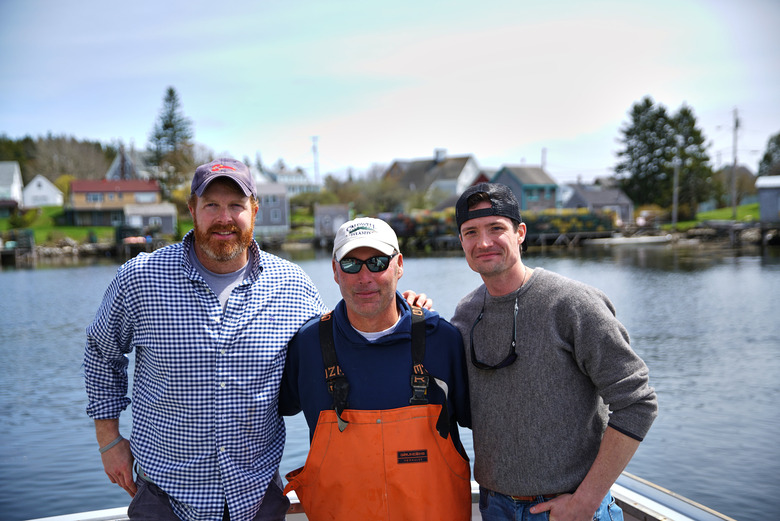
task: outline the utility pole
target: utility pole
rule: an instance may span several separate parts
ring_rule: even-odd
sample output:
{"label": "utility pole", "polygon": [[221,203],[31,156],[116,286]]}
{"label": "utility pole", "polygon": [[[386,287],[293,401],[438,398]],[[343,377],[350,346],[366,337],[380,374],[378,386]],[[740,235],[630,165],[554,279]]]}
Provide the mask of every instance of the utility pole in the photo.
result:
{"label": "utility pole", "polygon": [[732,219],[736,222],[737,216],[737,141],[739,125],[739,120],[736,107],[734,110],[734,123],[733,146],[732,184],[731,190],[732,192]]}
{"label": "utility pole", "polygon": [[683,141],[682,136],[678,135],[677,138],[677,143],[676,156],[674,160],[673,195],[672,226],[675,232],[677,228],[678,216],[679,186],[680,165],[682,160],[681,150]]}
{"label": "utility pole", "polygon": [[318,136],[313,136],[312,138],[313,146],[312,144],[313,157],[314,177],[314,181],[315,185],[319,186],[319,172],[318,155],[318,151],[317,146]]}

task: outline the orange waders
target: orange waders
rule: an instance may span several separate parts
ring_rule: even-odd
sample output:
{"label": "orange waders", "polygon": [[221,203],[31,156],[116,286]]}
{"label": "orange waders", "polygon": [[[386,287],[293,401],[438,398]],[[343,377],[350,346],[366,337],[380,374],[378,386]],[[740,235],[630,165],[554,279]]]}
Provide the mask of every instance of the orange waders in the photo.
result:
{"label": "orange waders", "polygon": [[334,410],[321,411],[305,466],[287,474],[285,493],[295,490],[309,520],[414,521],[467,520],[471,518],[470,469],[468,461],[458,452],[449,436],[449,420],[445,405],[427,404],[427,385],[432,379],[422,365],[425,335],[422,311],[413,308],[412,344],[414,372],[411,376],[413,391],[410,407],[386,410],[346,410],[347,382],[336,360],[329,314],[323,317],[320,330],[329,389],[334,397]]}

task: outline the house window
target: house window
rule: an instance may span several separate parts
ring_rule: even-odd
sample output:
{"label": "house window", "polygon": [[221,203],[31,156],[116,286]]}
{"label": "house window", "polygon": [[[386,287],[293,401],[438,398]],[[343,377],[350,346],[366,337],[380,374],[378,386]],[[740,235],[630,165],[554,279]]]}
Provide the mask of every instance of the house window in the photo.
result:
{"label": "house window", "polygon": [[150,230],[156,230],[158,231],[162,229],[162,218],[158,216],[151,216],[148,221],[148,225]]}
{"label": "house window", "polygon": [[103,201],[103,193],[87,193],[86,196],[86,201],[92,203],[99,203]]}
{"label": "house window", "polygon": [[280,209],[272,209],[270,213],[271,221],[273,223],[281,223],[282,221],[282,213]]}
{"label": "house window", "polygon": [[156,201],[156,194],[152,192],[136,192],[135,195],[135,202],[140,204],[155,203]]}

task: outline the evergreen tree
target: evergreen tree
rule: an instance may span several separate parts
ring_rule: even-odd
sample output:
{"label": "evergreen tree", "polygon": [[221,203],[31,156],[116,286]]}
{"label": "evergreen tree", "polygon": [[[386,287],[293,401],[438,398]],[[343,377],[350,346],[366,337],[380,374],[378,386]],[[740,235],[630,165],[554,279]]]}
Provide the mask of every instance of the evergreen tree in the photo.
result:
{"label": "evergreen tree", "polygon": [[769,138],[765,152],[759,164],[757,176],[780,175],[780,132]]}
{"label": "evergreen tree", "polygon": [[698,204],[709,199],[715,195],[715,188],[713,184],[713,174],[706,149],[705,139],[702,132],[696,125],[696,118],[691,108],[683,105],[673,119],[678,147],[676,160],[680,161],[679,180],[679,194],[678,198],[679,206],[679,216],[681,220],[694,219]]}
{"label": "evergreen tree", "polygon": [[149,160],[150,164],[158,168],[158,180],[161,186],[164,199],[170,200],[173,191],[185,182],[189,173],[194,169],[193,146],[191,142],[193,135],[192,124],[191,120],[183,115],[178,94],[173,87],[168,87],[163,101],[163,105],[157,120],[150,135],[148,148]]}
{"label": "evergreen tree", "polygon": [[621,129],[623,136],[620,141],[625,148],[617,154],[620,160],[615,169],[616,176],[623,191],[638,206],[650,204],[657,204],[664,207],[670,206],[672,202],[673,180],[673,166],[672,161],[676,148],[674,122],[668,115],[665,107],[661,105],[656,106],[651,97],[646,97],[640,102],[633,105],[630,115],[631,121]]}
{"label": "evergreen tree", "polygon": [[656,105],[649,96],[634,105],[630,113],[631,121],[621,129],[623,136],[620,141],[625,148],[617,154],[620,160],[615,169],[616,176],[623,191],[638,205],[655,204],[668,209],[673,205],[675,165],[679,162],[678,195],[680,217],[684,219],[694,217],[698,203],[708,199],[713,195],[712,173],[703,133],[696,125],[696,119],[692,109],[684,104],[675,115],[671,116],[663,105]]}
{"label": "evergreen tree", "polygon": [[15,161],[19,163],[23,178],[27,182],[33,178],[35,174],[30,172],[30,164],[35,160],[37,153],[35,142],[29,135],[19,140],[12,139],[4,133],[0,135],[0,161]]}

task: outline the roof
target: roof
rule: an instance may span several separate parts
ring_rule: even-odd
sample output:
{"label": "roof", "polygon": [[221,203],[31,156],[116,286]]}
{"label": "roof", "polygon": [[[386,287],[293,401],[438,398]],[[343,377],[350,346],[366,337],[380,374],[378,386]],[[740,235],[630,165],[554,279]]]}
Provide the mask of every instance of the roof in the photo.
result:
{"label": "roof", "polygon": [[0,161],[0,185],[6,186],[10,186],[12,184],[17,173],[21,176],[18,162],[14,161]]}
{"label": "roof", "polygon": [[257,187],[258,197],[265,195],[287,195],[287,189],[285,185],[281,183],[261,183],[256,185]]}
{"label": "roof", "polygon": [[780,175],[776,175],[774,176],[760,176],[756,179],[755,186],[757,188],[780,188]]}
{"label": "roof", "polygon": [[104,180],[75,180],[71,182],[71,193],[86,192],[159,192],[159,187],[156,180]]}
{"label": "roof", "polygon": [[141,154],[132,149],[129,153],[121,146],[119,151],[114,159],[107,172],[105,178],[111,180],[122,180],[143,179],[145,176],[146,165]]}
{"label": "roof", "polygon": [[126,215],[154,216],[167,215],[177,215],[177,211],[176,207],[173,203],[165,202],[164,203],[148,204],[129,204],[124,206],[124,211]]}
{"label": "roof", "polygon": [[558,185],[541,167],[535,166],[511,165],[506,165],[499,170],[499,172],[506,170],[524,185]]}
{"label": "roof", "polygon": [[621,204],[632,204],[632,202],[622,190],[614,188],[603,188],[597,185],[591,185],[571,184],[570,187],[583,199],[592,205],[599,206]]}

